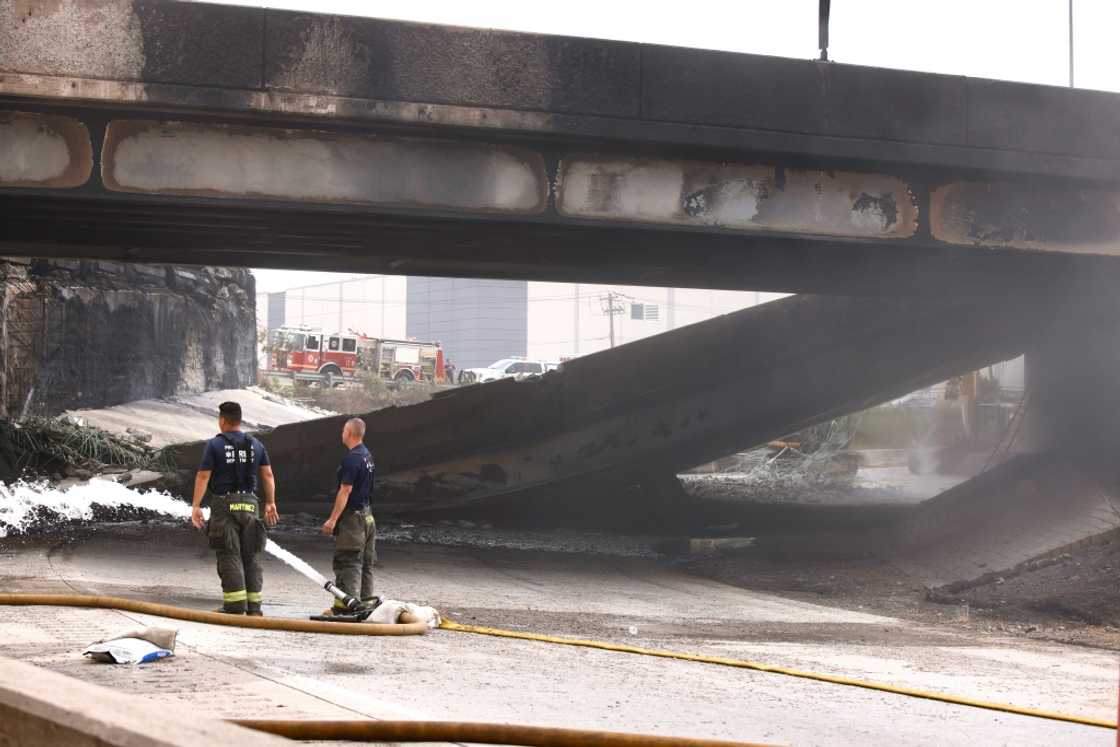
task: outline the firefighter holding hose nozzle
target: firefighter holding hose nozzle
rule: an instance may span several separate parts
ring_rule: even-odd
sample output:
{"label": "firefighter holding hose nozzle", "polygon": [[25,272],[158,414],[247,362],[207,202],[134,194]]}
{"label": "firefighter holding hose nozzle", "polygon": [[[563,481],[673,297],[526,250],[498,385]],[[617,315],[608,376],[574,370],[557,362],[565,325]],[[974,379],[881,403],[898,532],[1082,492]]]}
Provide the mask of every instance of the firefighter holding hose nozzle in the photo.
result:
{"label": "firefighter holding hose nozzle", "polygon": [[[355,417],[347,420],[342,429],[341,440],[348,450],[337,471],[336,498],[329,517],[322,526],[323,534],[336,537],[333,564],[338,588],[367,605],[375,602],[373,595],[373,566],[375,562],[376,524],[370,505],[375,470],[373,456],[363,442],[366,426],[363,420]],[[345,614],[350,612],[341,600],[336,599],[333,606],[324,614]]]}
{"label": "firefighter holding hose nozzle", "polygon": [[[216,550],[218,571],[223,591],[223,604],[218,612],[261,616],[263,573],[260,557],[267,541],[266,523],[273,527],[278,520],[275,496],[275,482],[268,455],[262,443],[252,436],[241,432],[242,410],[237,402],[224,402],[219,407],[219,434],[207,442],[195,482],[191,521],[196,528],[206,528],[210,547]],[[208,490],[210,494],[211,517],[208,526],[204,521],[200,504]],[[259,478],[265,502],[262,523],[260,501],[255,493]]]}

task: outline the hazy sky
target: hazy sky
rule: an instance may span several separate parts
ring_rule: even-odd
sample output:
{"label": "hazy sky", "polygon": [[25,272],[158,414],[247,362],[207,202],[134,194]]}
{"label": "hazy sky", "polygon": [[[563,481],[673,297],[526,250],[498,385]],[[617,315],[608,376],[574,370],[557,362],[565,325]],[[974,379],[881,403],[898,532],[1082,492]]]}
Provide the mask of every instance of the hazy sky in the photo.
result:
{"label": "hazy sky", "polygon": [[[817,53],[817,0],[712,0],[692,3],[631,0],[572,0],[550,3],[520,0],[225,0],[226,3],[532,32],[601,38],[813,59]],[[829,59],[838,62],[1057,85],[1068,84],[1068,0],[832,0]],[[1120,0],[1074,0],[1075,83],[1078,87],[1120,92],[1120,66],[1117,62],[1115,36],[1120,26]],[[273,291],[331,279],[332,274],[258,270],[258,290]]]}

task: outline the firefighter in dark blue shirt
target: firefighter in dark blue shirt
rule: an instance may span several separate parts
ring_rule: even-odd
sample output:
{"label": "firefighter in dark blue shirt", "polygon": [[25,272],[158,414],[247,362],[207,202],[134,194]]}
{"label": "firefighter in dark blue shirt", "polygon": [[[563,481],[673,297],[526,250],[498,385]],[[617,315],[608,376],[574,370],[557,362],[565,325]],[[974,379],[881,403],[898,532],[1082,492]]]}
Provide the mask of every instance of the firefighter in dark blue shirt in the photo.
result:
{"label": "firefighter in dark blue shirt", "polygon": [[[219,434],[207,442],[195,482],[191,521],[199,530],[205,526],[200,503],[209,490],[211,515],[207,531],[210,546],[216,550],[218,571],[223,591],[223,605],[219,611],[234,614],[261,615],[263,576],[260,560],[267,538],[266,524],[273,527],[278,520],[275,496],[275,482],[267,452],[259,440],[240,431],[242,413],[239,403],[225,402],[219,406]],[[260,502],[256,494],[258,475],[264,499],[263,522]]]}
{"label": "firefighter in dark blue shirt", "polygon": [[[337,587],[366,603],[373,599],[373,566],[376,559],[375,549],[376,527],[370,504],[374,478],[374,463],[372,455],[363,442],[367,424],[360,418],[351,418],[344,424],[341,437],[343,443],[349,450],[337,471],[336,498],[330,515],[321,528],[324,534],[335,537],[335,550],[333,562]],[[345,612],[347,608],[337,599],[331,611]]]}

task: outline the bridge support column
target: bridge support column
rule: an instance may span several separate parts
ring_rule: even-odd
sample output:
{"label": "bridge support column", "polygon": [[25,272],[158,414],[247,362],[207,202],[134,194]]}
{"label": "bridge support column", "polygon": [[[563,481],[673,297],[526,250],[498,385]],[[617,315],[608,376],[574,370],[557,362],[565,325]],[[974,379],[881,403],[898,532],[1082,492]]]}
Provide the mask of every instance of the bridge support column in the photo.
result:
{"label": "bridge support column", "polygon": [[1077,322],[1058,324],[1026,356],[1025,369],[1026,397],[1023,426],[1017,449],[1036,452],[1060,450],[1090,457],[1092,462],[1103,465],[1120,461],[1120,322],[1102,325]]}

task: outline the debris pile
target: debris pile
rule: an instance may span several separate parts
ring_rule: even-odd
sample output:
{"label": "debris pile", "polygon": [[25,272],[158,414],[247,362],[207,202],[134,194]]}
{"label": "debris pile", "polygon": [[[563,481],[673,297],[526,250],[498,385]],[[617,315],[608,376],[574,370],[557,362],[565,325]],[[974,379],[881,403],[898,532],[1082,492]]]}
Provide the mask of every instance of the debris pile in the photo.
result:
{"label": "debris pile", "polygon": [[96,475],[110,474],[121,475],[120,481],[133,470],[164,471],[167,467],[160,452],[147,445],[151,435],[138,431],[125,437],[112,434],[69,417],[30,417],[19,421],[0,420],[0,480],[9,481],[21,478],[48,478],[57,482],[65,478],[88,479]]}
{"label": "debris pile", "polygon": [[845,452],[858,431],[862,415],[858,413],[810,427],[794,435],[738,455],[733,471],[742,473],[746,481],[766,483],[816,483],[850,479],[859,467]]}
{"label": "debris pile", "polygon": [[281,401],[297,403],[301,406],[320,410],[325,415],[340,413],[366,413],[389,407],[401,407],[426,402],[441,388],[427,381],[411,382],[389,381],[367,372],[362,372],[355,381],[349,381],[335,387],[326,387],[316,383],[290,380],[279,376],[263,375],[261,389]]}

